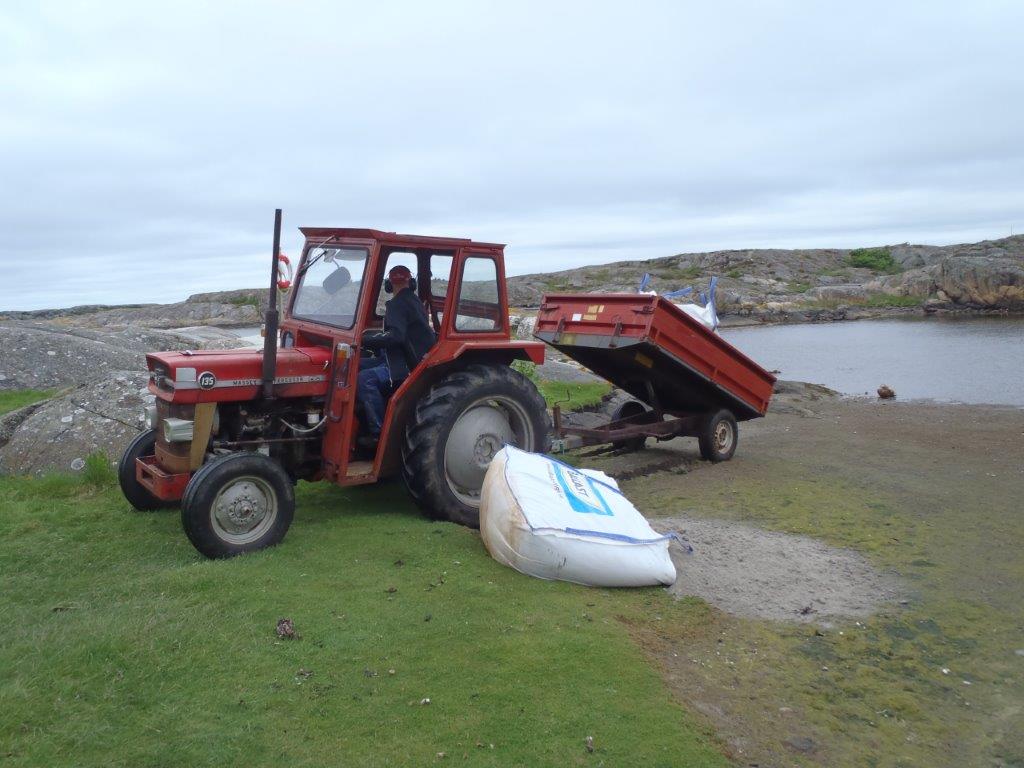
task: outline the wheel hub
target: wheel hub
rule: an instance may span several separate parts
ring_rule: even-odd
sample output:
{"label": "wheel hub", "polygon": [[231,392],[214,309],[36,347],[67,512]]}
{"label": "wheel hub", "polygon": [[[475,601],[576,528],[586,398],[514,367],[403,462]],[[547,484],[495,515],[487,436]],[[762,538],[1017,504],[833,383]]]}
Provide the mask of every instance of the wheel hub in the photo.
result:
{"label": "wheel hub", "polygon": [[217,498],[214,505],[214,515],[221,528],[229,534],[240,535],[248,533],[258,526],[266,517],[270,508],[270,504],[266,493],[252,480],[240,480],[225,488]]}
{"label": "wheel hub", "polygon": [[445,450],[445,463],[449,479],[462,489],[477,494],[488,466],[495,455],[504,445],[515,442],[515,434],[504,411],[498,407],[490,405],[479,405],[465,411],[457,420],[449,436]]}
{"label": "wheel hub", "polygon": [[715,446],[717,450],[723,452],[727,451],[731,444],[733,438],[731,425],[727,421],[722,421],[716,427],[714,433]]}

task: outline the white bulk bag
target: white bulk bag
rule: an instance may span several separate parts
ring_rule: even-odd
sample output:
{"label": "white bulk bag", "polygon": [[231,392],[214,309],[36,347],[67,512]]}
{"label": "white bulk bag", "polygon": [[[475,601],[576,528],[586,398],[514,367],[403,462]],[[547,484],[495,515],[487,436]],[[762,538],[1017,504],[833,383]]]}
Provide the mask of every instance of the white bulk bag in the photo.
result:
{"label": "white bulk bag", "polygon": [[618,489],[613,480],[603,473],[578,470],[548,457],[506,446],[493,458],[485,477],[481,493],[480,524],[481,536],[491,556],[525,574],[545,579],[555,579],[595,586],[621,586],[672,585],[677,575],[667,549],[672,536],[657,533]]}

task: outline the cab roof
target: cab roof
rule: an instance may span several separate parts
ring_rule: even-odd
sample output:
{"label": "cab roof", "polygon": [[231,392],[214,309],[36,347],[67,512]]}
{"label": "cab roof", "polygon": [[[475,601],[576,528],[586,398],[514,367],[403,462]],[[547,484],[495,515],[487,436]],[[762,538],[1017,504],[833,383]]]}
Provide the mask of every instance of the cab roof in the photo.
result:
{"label": "cab roof", "polygon": [[505,244],[474,241],[470,239],[403,234],[365,228],[344,228],[300,227],[300,232],[309,240],[321,240],[338,238],[373,239],[387,245],[415,247],[445,247],[449,248],[471,246],[486,248],[504,248]]}

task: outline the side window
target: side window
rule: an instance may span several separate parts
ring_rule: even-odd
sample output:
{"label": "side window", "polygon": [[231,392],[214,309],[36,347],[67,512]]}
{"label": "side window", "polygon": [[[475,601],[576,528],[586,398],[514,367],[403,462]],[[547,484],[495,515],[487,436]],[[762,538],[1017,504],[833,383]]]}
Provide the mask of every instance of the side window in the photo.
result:
{"label": "side window", "polygon": [[469,256],[464,263],[460,288],[456,310],[455,327],[456,331],[492,331],[501,328],[502,322],[498,287],[496,262],[491,258],[483,256]]}
{"label": "side window", "polygon": [[443,321],[445,301],[448,293],[453,261],[453,256],[449,254],[431,254],[430,261],[431,282],[430,287],[430,296],[432,313],[436,315],[439,323]]}

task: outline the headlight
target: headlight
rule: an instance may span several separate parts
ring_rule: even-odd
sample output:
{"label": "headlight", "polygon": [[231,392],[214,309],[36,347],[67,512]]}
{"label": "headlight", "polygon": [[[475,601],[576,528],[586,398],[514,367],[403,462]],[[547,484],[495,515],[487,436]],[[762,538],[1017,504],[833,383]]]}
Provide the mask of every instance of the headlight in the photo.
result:
{"label": "headlight", "polygon": [[163,429],[164,437],[167,442],[190,442],[193,438],[193,421],[175,418],[166,418],[163,422]]}

